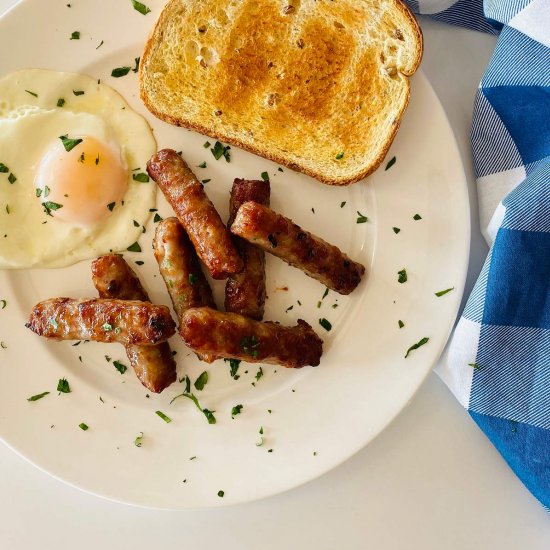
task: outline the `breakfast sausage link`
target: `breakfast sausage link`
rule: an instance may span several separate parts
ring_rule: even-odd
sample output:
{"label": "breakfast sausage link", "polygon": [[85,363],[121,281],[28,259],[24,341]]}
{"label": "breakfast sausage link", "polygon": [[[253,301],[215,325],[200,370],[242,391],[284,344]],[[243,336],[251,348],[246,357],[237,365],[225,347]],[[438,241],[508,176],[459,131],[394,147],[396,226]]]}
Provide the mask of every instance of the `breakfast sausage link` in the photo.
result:
{"label": "breakfast sausage link", "polygon": [[214,206],[207,196],[201,184],[185,162],[176,152],[170,149],[163,149],[153,156],[147,164],[148,173],[156,182],[175,212],[177,216],[190,238],[199,256],[214,279],[223,279],[242,270],[243,263],[233,243],[229,232],[223,223]]}
{"label": "breakfast sausage link", "polygon": [[315,366],[319,364],[322,353],[322,341],[309,324],[300,319],[295,327],[283,326],[273,322],[259,322],[234,313],[219,312],[210,308],[193,308],[184,313],[180,322],[180,334],[187,345],[197,353],[212,353],[225,358],[238,359],[254,363],[258,362],[276,364],[291,368],[300,368],[307,365]]}
{"label": "breakfast sausage link", "polygon": [[[137,276],[124,259],[120,255],[110,254],[98,258],[92,262],[92,280],[101,298],[150,301]],[[138,378],[144,386],[154,393],[159,393],[176,380],[176,365],[170,347],[166,341],[156,345],[144,345],[126,344],[125,348],[127,356]]]}
{"label": "breakfast sausage link", "polygon": [[[177,218],[172,217],[163,220],[158,224],[153,242],[154,254],[159,266],[159,270],[165,283],[178,319],[179,319],[188,308],[207,306],[206,307],[216,308],[211,289],[201,267],[195,251],[185,231]],[[218,358],[209,354],[201,354],[198,358],[209,363]]]}
{"label": "breakfast sausage link", "polygon": [[175,325],[166,306],[152,304],[148,302],[104,299],[73,299],[61,297],[45,300],[34,306],[26,326],[38,335],[57,340],[89,340],[107,343],[116,342],[124,344],[133,344],[150,345],[165,341],[175,333]]}
{"label": "breakfast sausage link", "polygon": [[300,269],[329,288],[341,294],[349,294],[357,287],[365,270],[364,266],[352,260],[335,246],[302,229],[291,220],[256,202],[246,202],[241,206],[231,227],[232,233],[245,239],[251,243],[280,258],[289,264]]}
{"label": "breakfast sausage link", "polygon": [[[235,245],[244,263],[244,269],[238,274],[230,276],[226,282],[225,293],[225,310],[236,313],[258,320],[263,320],[266,292],[265,269],[265,253],[261,249],[254,246],[239,237],[234,237]],[[233,222],[238,210],[242,204],[248,201],[254,201],[269,207],[270,199],[270,181],[235,179],[231,190],[229,227]]]}

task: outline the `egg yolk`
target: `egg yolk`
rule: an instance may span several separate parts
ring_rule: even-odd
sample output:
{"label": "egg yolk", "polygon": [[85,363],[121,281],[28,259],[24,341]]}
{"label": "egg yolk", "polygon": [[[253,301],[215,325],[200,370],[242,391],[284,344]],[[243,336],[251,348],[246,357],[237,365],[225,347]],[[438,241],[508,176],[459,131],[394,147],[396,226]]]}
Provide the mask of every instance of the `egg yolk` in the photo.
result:
{"label": "egg yolk", "polygon": [[125,194],[128,183],[128,169],[118,149],[93,137],[79,137],[82,141],[70,148],[74,143],[64,142],[60,139],[51,146],[38,164],[35,180],[36,192],[47,211],[57,219],[82,226],[92,226],[106,219],[120,203]]}

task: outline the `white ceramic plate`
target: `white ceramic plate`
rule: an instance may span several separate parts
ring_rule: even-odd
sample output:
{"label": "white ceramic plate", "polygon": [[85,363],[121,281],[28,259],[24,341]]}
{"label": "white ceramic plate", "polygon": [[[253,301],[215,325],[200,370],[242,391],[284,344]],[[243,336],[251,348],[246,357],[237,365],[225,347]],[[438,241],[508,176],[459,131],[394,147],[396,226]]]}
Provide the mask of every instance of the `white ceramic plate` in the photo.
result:
{"label": "white ceramic plate", "polygon": [[[169,401],[183,389],[178,382],[160,395],[148,394],[129,369],[122,377],[104,355],[126,362],[121,345],[50,343],[30,333],[23,325],[31,307],[35,302],[55,295],[94,296],[87,260],[67,269],[0,272],[0,297],[9,304],[0,313],[0,338],[8,348],[0,350],[0,435],[4,442],[40,468],[74,486],[108,498],[144,506],[175,509],[211,507],[253,500],[281,492],[313,479],[344,461],[374,438],[404,408],[439,357],[455,320],[467,269],[470,222],[465,177],[451,128],[431,87],[421,72],[413,78],[411,102],[397,137],[382,168],[367,180],[348,188],[330,188],[286,169],[281,174],[275,164],[233,148],[231,164],[215,160],[203,146],[205,137],[156,121],[139,102],[136,74],[117,79],[110,78],[111,68],[133,64],[164,2],[147,0],[152,12],[144,16],[133,10],[130,0],[73,2],[71,9],[59,0],[24,0],[0,20],[0,76],[17,69],[35,67],[88,73],[115,87],[152,124],[160,147],[180,148],[191,165],[209,161],[199,176],[213,180],[205,187],[223,216],[227,215],[228,190],[234,177],[258,178],[263,170],[271,174],[273,207],[306,228],[332,242],[368,267],[368,277],[349,298],[329,293],[317,308],[325,288],[277,259],[267,259],[268,294],[266,318],[290,324],[304,317],[326,341],[321,366],[294,371],[264,365],[264,376],[256,382],[258,366],[241,364],[239,381],[231,379],[227,363],[200,364],[175,336],[171,343],[178,352],[178,372],[194,379],[206,369],[211,379],[199,396],[202,406],[216,411],[217,425],[210,425],[189,400]],[[141,240],[143,254],[126,253],[128,261],[143,260],[145,265],[136,268],[155,302],[169,304],[150,247],[154,227],[151,222]],[[57,395],[58,378],[67,377],[73,393]],[[425,336],[430,341],[405,359],[405,350]],[[40,401],[28,402],[27,397],[45,391],[52,392]],[[408,282],[399,285],[397,271],[407,268]],[[334,326],[328,333],[317,322],[323,316]],[[170,215],[170,210],[159,195],[159,214]],[[234,421],[230,411],[238,403],[245,407]],[[356,224],[357,210],[370,218],[368,223]],[[165,424],[154,412],[161,409],[173,422]],[[394,155],[398,161],[386,172],[383,167]],[[451,287],[455,290],[439,298],[433,293]],[[224,285],[216,284],[215,291],[220,304]],[[81,32],[81,40],[68,40],[75,29]],[[263,445],[257,447],[260,426],[264,428]],[[142,431],[144,435],[140,449],[133,442]],[[81,421],[89,425],[88,432],[78,429]]]}

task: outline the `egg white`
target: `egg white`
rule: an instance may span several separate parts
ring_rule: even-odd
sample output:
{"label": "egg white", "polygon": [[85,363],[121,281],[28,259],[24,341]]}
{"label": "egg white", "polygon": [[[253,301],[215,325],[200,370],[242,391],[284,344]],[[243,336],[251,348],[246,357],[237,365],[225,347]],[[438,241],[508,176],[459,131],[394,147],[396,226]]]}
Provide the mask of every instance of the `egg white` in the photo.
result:
{"label": "egg white", "polygon": [[[156,186],[152,180],[148,183],[141,183],[132,179],[132,169],[144,172],[147,160],[153,155],[157,147],[152,131],[145,119],[131,109],[123,98],[112,88],[84,75],[36,69],[14,72],[0,80],[0,161],[10,169],[9,173],[0,173],[0,268],[62,267],[112,251],[122,251],[138,240],[155,204]],[[85,227],[58,220],[46,214],[40,200],[36,195],[34,181],[38,164],[50,145],[65,134],[72,136],[92,136],[106,144],[113,144],[119,147],[129,169],[127,190],[122,204],[117,204],[106,220],[92,227]],[[18,179],[12,184],[8,182],[10,172]],[[62,107],[57,106],[59,99],[65,100]],[[76,96],[75,92],[85,92]]]}

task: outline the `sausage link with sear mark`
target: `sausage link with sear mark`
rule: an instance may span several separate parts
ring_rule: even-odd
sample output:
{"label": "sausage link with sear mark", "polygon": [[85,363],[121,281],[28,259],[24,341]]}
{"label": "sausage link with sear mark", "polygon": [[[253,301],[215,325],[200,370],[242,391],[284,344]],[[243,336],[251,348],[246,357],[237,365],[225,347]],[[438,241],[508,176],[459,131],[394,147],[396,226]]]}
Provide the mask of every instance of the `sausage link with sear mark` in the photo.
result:
{"label": "sausage link with sear mark", "polygon": [[207,196],[201,184],[185,162],[176,152],[170,149],[163,149],[154,155],[147,164],[147,171],[157,184],[174,210],[178,218],[189,236],[198,255],[214,279],[223,279],[242,270],[243,262],[234,246],[229,232],[223,223],[214,206]]}
{"label": "sausage link with sear mark", "polygon": [[[110,254],[98,258],[91,263],[92,279],[101,299],[111,299],[150,301],[137,276],[127,263],[120,255]],[[126,354],[138,378],[144,386],[154,393],[159,393],[176,380],[176,364],[167,341],[156,345],[145,345],[125,344]]]}
{"label": "sausage link with sear mark", "polygon": [[245,239],[251,243],[280,258],[289,264],[300,269],[329,288],[341,294],[349,294],[356,288],[365,272],[364,266],[352,260],[335,246],[312,234],[302,229],[291,220],[256,202],[246,202],[241,206],[231,227],[232,233]]}
{"label": "sausage link with sear mark", "polygon": [[307,365],[315,366],[319,364],[322,353],[322,341],[309,324],[299,319],[297,326],[289,327],[272,322],[259,322],[234,313],[219,312],[210,308],[195,308],[185,311],[180,322],[180,334],[187,345],[197,353],[212,353],[225,358],[238,359],[254,363],[262,362],[280,365],[290,368],[300,368]]}
{"label": "sausage link with sear mark", "polygon": [[[195,251],[185,231],[177,218],[173,217],[162,220],[157,226],[153,243],[154,254],[159,266],[159,270],[165,283],[178,319],[180,319],[185,311],[190,308],[203,306],[216,308],[210,287],[201,267]],[[217,357],[210,354],[200,354],[199,359],[209,363],[213,362]]]}
{"label": "sausage link with sear mark", "polygon": [[[225,307],[226,311],[237,313],[256,320],[263,320],[266,295],[265,253],[259,248],[252,245],[239,237],[234,236],[235,245],[244,263],[244,269],[239,273],[228,278],[225,289]],[[238,210],[242,204],[248,201],[254,201],[269,207],[270,200],[270,181],[235,179],[231,190],[229,227],[233,222]]]}
{"label": "sausage link with sear mark", "polygon": [[43,301],[34,306],[26,326],[39,335],[47,338],[61,340],[89,340],[108,343],[115,342],[126,344],[150,345],[165,341],[175,333],[175,324],[171,317],[168,307],[160,305],[154,305],[148,302],[104,299],[75,299],[60,297]]}

